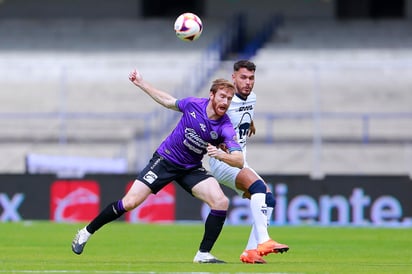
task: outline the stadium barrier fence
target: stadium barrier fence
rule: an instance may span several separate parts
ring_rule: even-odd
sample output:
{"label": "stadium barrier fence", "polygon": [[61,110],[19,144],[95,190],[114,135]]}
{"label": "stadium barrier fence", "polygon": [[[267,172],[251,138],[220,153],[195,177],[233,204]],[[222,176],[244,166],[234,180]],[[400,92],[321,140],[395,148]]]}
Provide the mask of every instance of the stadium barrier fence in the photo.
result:
{"label": "stadium barrier fence", "polygon": [[[327,176],[320,180],[314,180],[307,176],[266,174],[262,177],[269,183],[276,198],[277,204],[270,222],[274,226],[293,225],[340,226],[407,227],[412,227],[412,206],[410,199],[412,180],[406,176],[354,176],[342,175]],[[122,197],[134,181],[135,175],[90,174],[82,178],[70,178],[62,179],[50,174],[38,175],[24,175],[0,174],[0,222],[12,222],[36,220],[48,220],[54,222],[89,222],[107,204]],[[135,223],[166,223],[199,222],[206,218],[209,210],[207,205],[194,198],[177,185],[172,182],[156,195],[152,195],[139,207],[121,217],[120,221]],[[230,199],[230,206],[227,217],[227,225],[250,225],[252,221],[248,199],[243,199],[232,190],[222,187]]]}

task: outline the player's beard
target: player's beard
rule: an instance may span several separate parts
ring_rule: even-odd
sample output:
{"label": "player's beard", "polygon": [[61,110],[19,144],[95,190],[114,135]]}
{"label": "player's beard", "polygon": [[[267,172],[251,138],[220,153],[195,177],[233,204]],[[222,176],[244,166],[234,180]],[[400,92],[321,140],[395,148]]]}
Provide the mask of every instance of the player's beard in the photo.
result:
{"label": "player's beard", "polygon": [[243,89],[239,89],[240,91],[241,92],[237,92],[244,98],[247,98],[250,94],[252,90],[252,88],[250,87],[245,87]]}
{"label": "player's beard", "polygon": [[216,115],[220,117],[224,115],[226,113],[227,107],[226,108],[225,104],[220,104],[214,100],[212,100],[212,106],[214,111]]}

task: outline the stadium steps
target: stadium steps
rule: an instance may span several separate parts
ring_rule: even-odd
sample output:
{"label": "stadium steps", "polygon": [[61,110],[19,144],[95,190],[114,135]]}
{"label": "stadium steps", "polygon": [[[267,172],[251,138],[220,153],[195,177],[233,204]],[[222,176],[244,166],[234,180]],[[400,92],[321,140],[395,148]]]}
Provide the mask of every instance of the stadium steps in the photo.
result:
{"label": "stadium steps", "polygon": [[[263,48],[259,49],[253,59],[257,66],[255,90],[258,97],[257,114],[268,113],[290,114],[305,113],[316,115],[316,111],[336,113],[412,113],[412,93],[408,92],[412,84],[412,79],[407,75],[412,75],[412,39],[410,35],[410,25],[406,21],[361,22],[340,22],[310,19],[312,20],[287,20]],[[258,115],[256,119],[257,135],[250,139],[248,149],[249,164],[263,173],[277,173],[310,174],[318,172],[332,174],[411,174],[412,158],[412,119],[371,119],[368,124],[370,143],[364,143],[364,125],[361,118],[322,119],[318,121],[311,119],[290,119],[276,120],[269,128],[266,120]],[[219,73],[229,76],[232,68],[229,62]],[[315,139],[317,131],[323,139]],[[275,138],[268,142],[268,136]]]}
{"label": "stadium steps", "polygon": [[[159,88],[179,93],[175,88],[186,81],[206,48],[216,36],[219,31],[219,22],[204,22],[209,25],[202,34],[202,38],[193,43],[183,43],[174,36],[173,19],[127,20],[76,20],[69,19],[25,20],[3,19],[0,22],[0,35],[2,39],[0,46],[0,100],[2,120],[0,118],[0,155],[8,155],[0,165],[0,172],[24,172],[24,157],[28,153],[48,153],[53,155],[82,156],[106,156],[124,154],[124,147],[136,146],[134,138],[147,132],[150,125],[147,119],[112,119],[98,118],[71,119],[63,121],[59,118],[75,113],[93,114],[138,113],[163,112],[162,108],[154,103],[150,98],[131,84],[128,79],[129,72],[136,67],[140,70],[144,78]],[[34,119],[33,116],[49,115],[54,114],[55,118]],[[139,153],[131,148],[133,156]]]}

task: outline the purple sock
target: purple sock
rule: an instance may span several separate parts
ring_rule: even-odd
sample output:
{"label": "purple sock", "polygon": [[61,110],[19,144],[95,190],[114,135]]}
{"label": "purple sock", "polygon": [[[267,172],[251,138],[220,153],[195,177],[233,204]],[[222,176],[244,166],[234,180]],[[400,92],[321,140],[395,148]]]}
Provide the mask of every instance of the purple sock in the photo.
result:
{"label": "purple sock", "polygon": [[205,229],[202,241],[201,242],[199,249],[199,251],[204,252],[209,252],[212,248],[218,237],[219,236],[226,218],[227,211],[225,210],[211,210],[206,220],[205,225]]}
{"label": "purple sock", "polygon": [[227,211],[225,210],[213,210],[213,208],[210,212],[211,215],[222,217],[226,217]]}
{"label": "purple sock", "polygon": [[118,200],[117,204],[116,205],[117,211],[118,209],[119,214],[121,214],[125,212],[126,212],[125,208],[124,208],[122,200]]}

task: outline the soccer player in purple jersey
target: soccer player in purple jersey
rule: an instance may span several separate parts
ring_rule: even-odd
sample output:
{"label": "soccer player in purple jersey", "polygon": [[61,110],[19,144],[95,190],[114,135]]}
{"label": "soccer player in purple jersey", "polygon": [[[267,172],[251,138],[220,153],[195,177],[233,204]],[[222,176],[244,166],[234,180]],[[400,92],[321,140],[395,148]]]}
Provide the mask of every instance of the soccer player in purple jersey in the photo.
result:
{"label": "soccer player in purple jersey", "polygon": [[[205,231],[198,251],[192,261],[198,263],[226,263],[213,256],[210,252],[220,233],[226,218],[229,202],[216,179],[205,170],[202,165],[202,159],[205,154],[233,166],[240,168],[244,165],[243,154],[241,148],[236,139],[236,134],[229,118],[226,114],[235,92],[235,87],[228,80],[218,79],[213,82],[210,89],[209,98],[198,98],[190,97],[182,99],[177,99],[171,95],[154,87],[143,79],[140,73],[134,69],[129,76],[129,80],[151,97],[154,101],[167,108],[182,112],[182,117],[174,129],[160,145],[147,165],[139,174],[130,189],[123,198],[108,205],[86,226],[78,231],[72,243],[72,251],[77,254],[81,254],[89,238],[104,225],[117,219],[125,213],[137,207],[151,194],[155,194],[172,181],[176,182],[190,194],[204,202],[211,208],[210,212],[205,222]],[[222,144],[228,149],[224,151],[216,147]]]}

